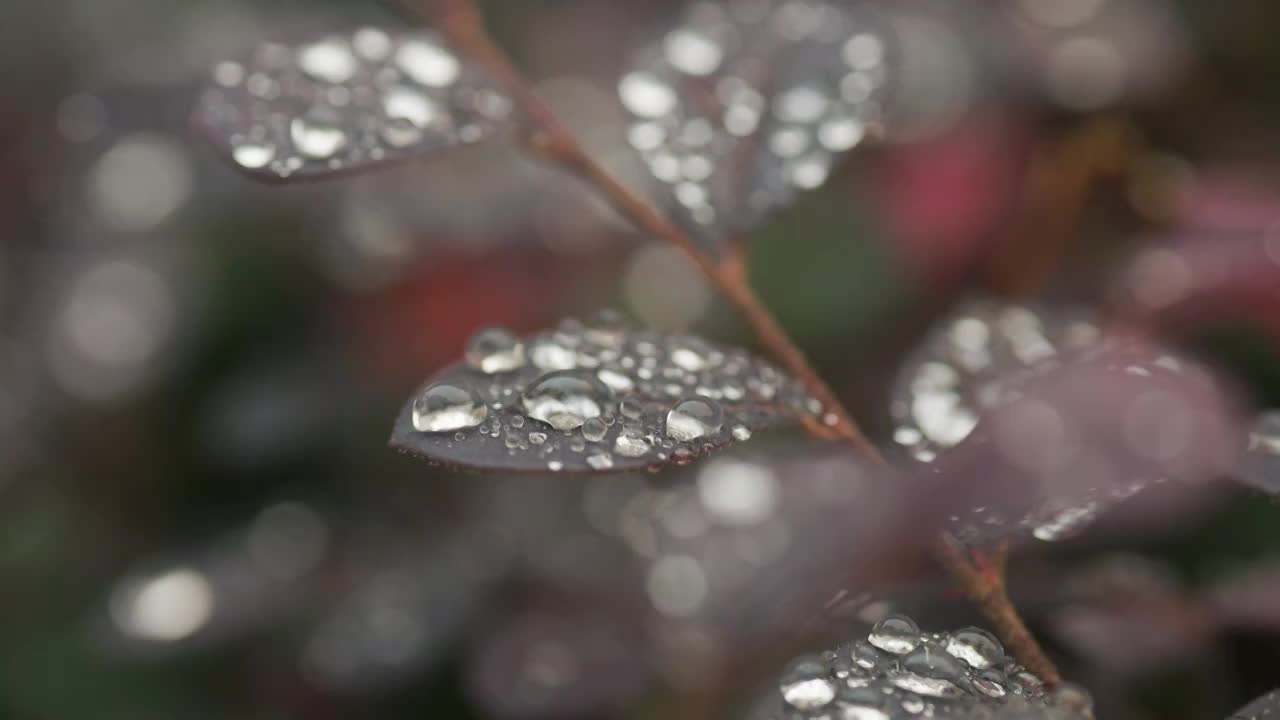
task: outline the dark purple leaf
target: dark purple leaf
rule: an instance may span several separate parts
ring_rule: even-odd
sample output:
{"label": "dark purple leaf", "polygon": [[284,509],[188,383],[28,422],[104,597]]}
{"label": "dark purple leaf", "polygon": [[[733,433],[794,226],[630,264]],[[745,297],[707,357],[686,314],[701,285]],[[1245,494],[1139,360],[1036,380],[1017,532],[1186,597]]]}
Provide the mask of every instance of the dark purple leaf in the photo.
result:
{"label": "dark purple leaf", "polygon": [[688,231],[711,249],[760,221],[770,211],[789,202],[796,192],[824,185],[837,157],[877,131],[887,71],[885,37],[868,18],[838,4],[814,0],[767,2],[695,3],[679,25],[654,46],[642,51],[618,85],[622,103],[635,119],[628,135]]}
{"label": "dark purple leaf", "polygon": [[1170,480],[1199,481],[1223,475],[1233,467],[1241,430],[1234,404],[1209,372],[1141,340],[1117,337],[1072,356],[1045,363],[1029,373],[991,386],[992,403],[980,416],[971,435],[926,467],[944,482],[961,482],[968,477],[975,494],[956,519],[955,532],[967,541],[981,541],[1027,530],[1041,540],[1061,539],[1080,529],[1106,508],[1127,499],[1149,485]]}
{"label": "dark purple leaf", "polygon": [[1280,631],[1280,565],[1272,561],[1221,581],[1207,593],[1207,600],[1213,611],[1213,616],[1223,624],[1234,627],[1252,628],[1274,633]]}
{"label": "dark purple leaf", "polygon": [[746,351],[721,347],[693,336],[668,336],[634,329],[616,313],[605,312],[588,324],[565,320],[556,330],[521,339],[502,329],[483,330],[470,339],[466,360],[440,372],[410,399],[397,419],[391,443],[396,449],[435,462],[468,468],[528,472],[577,472],[594,473],[657,468],[670,463],[684,464],[766,428],[796,422],[821,410],[798,383]]}
{"label": "dark purple leaf", "polygon": [[373,165],[421,157],[447,147],[473,143],[487,138],[512,123],[513,105],[485,76],[465,64],[437,35],[427,32],[401,33],[366,27],[347,34],[333,35],[296,46],[274,43],[263,45],[246,61],[226,61],[213,68],[211,85],[200,97],[195,119],[237,168],[266,180],[310,179],[359,170]]}

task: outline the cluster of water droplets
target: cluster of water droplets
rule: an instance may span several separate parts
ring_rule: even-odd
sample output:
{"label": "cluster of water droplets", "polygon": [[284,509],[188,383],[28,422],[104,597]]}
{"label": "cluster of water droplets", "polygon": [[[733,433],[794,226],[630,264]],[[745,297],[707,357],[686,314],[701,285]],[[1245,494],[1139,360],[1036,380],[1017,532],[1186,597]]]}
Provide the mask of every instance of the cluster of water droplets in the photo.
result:
{"label": "cluster of water droplets", "polygon": [[1015,662],[991,633],[972,627],[945,633],[924,633],[912,619],[897,614],[879,621],[865,638],[841,645],[833,651],[797,658],[788,665],[780,680],[778,709],[765,716],[773,720],[813,720],[837,718],[851,720],[896,720],[910,718],[986,718],[1003,709],[1027,709],[1040,718],[1092,718],[1091,699],[1082,690],[1068,685],[1048,692],[1040,678]]}
{"label": "cluster of water droplets", "polygon": [[837,156],[856,147],[879,123],[881,92],[886,82],[885,41],[872,25],[843,7],[813,0],[741,0],[726,3],[696,2],[689,8],[682,24],[655,46],[645,50],[619,83],[620,99],[633,118],[628,137],[630,145],[641,154],[655,179],[668,191],[692,233],[712,244],[729,234],[755,223],[767,212],[789,201],[797,190],[815,189],[825,183]]}
{"label": "cluster of water droplets", "polygon": [[681,464],[730,442],[749,439],[754,431],[823,410],[794,380],[745,351],[722,348],[694,336],[667,336],[635,329],[623,315],[606,310],[586,323],[566,319],[555,330],[524,339],[503,328],[482,329],[469,340],[463,362],[423,388],[409,404],[407,432],[397,431],[396,443],[406,450],[445,462],[512,469],[559,471],[609,470],[618,466],[655,468],[670,462]]}
{"label": "cluster of water droplets", "polygon": [[428,33],[395,34],[366,26],[349,35],[331,36],[298,46],[270,43],[260,46],[248,61],[224,61],[214,67],[211,84],[201,97],[196,116],[239,168],[280,179],[322,174],[425,153],[438,148],[475,142],[490,136],[511,119],[514,104],[485,77],[465,65],[438,36]]}

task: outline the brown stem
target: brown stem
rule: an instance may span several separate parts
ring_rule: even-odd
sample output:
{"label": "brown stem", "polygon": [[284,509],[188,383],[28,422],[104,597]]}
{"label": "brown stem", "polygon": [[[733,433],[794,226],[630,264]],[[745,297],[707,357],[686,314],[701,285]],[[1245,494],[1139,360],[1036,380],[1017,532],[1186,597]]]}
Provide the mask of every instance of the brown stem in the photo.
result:
{"label": "brown stem", "polygon": [[937,544],[937,554],[939,561],[957,581],[967,596],[974,602],[1009,650],[1019,661],[1051,687],[1061,683],[1061,675],[1042,649],[1017,611],[1007,592],[1005,573],[1009,549],[1008,543],[999,543],[989,556],[974,551],[970,557],[963,545],[948,535],[944,535]]}
{"label": "brown stem", "polygon": [[[527,117],[531,130],[531,143],[545,158],[579,176],[637,228],[681,250],[751,325],[760,343],[822,403],[822,420],[806,423],[809,430],[818,436],[843,438],[865,459],[876,464],[886,463],[876,447],[866,438],[843,405],[751,289],[743,269],[743,259],[733,252],[728,261],[718,261],[700,250],[692,240],[662,212],[619,181],[585,151],[557,117],[534,92],[528,81],[488,34],[474,0],[407,0],[417,12],[434,24],[471,61],[486,69],[509,93]],[[1002,572],[992,572],[977,581],[979,573],[967,562],[944,562],[980,605],[1008,646],[1021,661],[1051,684],[1059,681],[1059,675],[1022,622],[1004,590]],[[963,558],[955,548],[953,558]]]}

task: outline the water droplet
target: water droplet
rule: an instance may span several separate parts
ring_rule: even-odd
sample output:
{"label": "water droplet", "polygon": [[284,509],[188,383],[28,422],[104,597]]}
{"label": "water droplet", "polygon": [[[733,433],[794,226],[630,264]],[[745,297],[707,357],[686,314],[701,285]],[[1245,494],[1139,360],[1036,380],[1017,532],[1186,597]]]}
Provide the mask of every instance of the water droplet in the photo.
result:
{"label": "water droplet", "polygon": [[504,328],[496,327],[484,329],[472,335],[468,341],[465,353],[466,361],[470,366],[488,374],[507,373],[525,366],[525,352],[523,342],[510,331]]}
{"label": "water droplet", "polygon": [[617,394],[624,394],[632,392],[635,386],[634,382],[629,376],[622,372],[617,370],[606,368],[598,370],[597,376],[603,383]]}
{"label": "water droplet", "polygon": [[396,64],[410,79],[424,86],[442,88],[452,85],[457,79],[461,71],[460,63],[454,55],[436,44],[422,40],[411,40],[404,43],[396,54]]}
{"label": "water droplet", "polygon": [[487,408],[474,391],[461,386],[442,382],[430,386],[423,391],[415,401],[412,410],[414,427],[420,432],[449,432],[479,426],[487,416]]}
{"label": "water droplet", "polygon": [[709,348],[703,343],[695,338],[685,338],[671,350],[670,357],[672,363],[683,370],[693,373],[700,372],[708,366],[708,360]]}
{"label": "water droplet", "polygon": [[825,663],[815,657],[803,657],[793,661],[780,680],[780,688],[784,701],[790,706],[799,710],[812,710],[827,706],[836,696],[836,685],[827,675]]}
{"label": "water droplet", "polygon": [[651,451],[651,445],[641,430],[634,428],[626,428],[620,433],[615,441],[614,449],[619,454],[629,458],[641,457]]}
{"label": "water droplet", "polygon": [[843,152],[853,149],[862,141],[865,132],[862,123],[854,118],[835,118],[824,123],[819,127],[818,135],[819,141],[823,147],[832,152]]}
{"label": "water droplet", "polygon": [[586,325],[584,333],[587,340],[598,345],[609,347],[618,347],[622,342],[631,325],[626,316],[617,310],[607,309],[599,312],[592,316]]}
{"label": "water droplet", "polygon": [[558,430],[565,431],[579,428],[589,419],[598,417],[603,414],[602,402],[609,392],[592,376],[573,371],[559,371],[547,374],[532,382],[522,395],[523,406],[530,417],[547,423]]}
{"label": "water droplet", "polygon": [[563,462],[559,461],[552,460],[547,463],[548,469],[553,472],[558,472],[562,470],[564,466]]}
{"label": "water droplet", "polygon": [[666,421],[666,434],[678,442],[685,442],[719,432],[723,423],[724,413],[719,404],[710,399],[693,397],[681,400],[669,411]]}
{"label": "water droplet", "polygon": [[606,453],[598,453],[587,457],[586,462],[592,469],[600,471],[608,470],[613,468],[614,464],[611,454]]}
{"label": "water droplet", "polygon": [[315,159],[327,159],[332,157],[345,147],[349,140],[347,132],[342,128],[338,114],[329,108],[317,107],[300,116],[294,118],[290,125],[290,137],[295,148],[301,155]]}
{"label": "water droplet", "polygon": [[599,418],[590,418],[582,426],[582,434],[585,440],[592,442],[598,442],[603,439],[608,429],[606,423]]}
{"label": "water droplet", "polygon": [[782,121],[803,124],[815,123],[825,115],[830,105],[830,98],[816,87],[809,85],[799,85],[785,91],[776,101],[776,113]]}
{"label": "water droplet", "polygon": [[569,370],[577,368],[577,354],[570,348],[550,338],[540,338],[534,342],[530,351],[530,358],[535,366],[546,371]]}
{"label": "water droplet", "polygon": [[529,433],[529,442],[533,445],[539,446],[544,444],[547,439],[547,434],[540,432],[534,431]]}
{"label": "water droplet", "polygon": [[389,57],[392,47],[392,40],[384,31],[370,27],[364,27],[354,33],[352,43],[356,52],[363,57],[372,61],[381,61]]}
{"label": "water droplet", "polygon": [[413,127],[421,130],[431,125],[437,116],[437,109],[435,103],[425,94],[412,88],[404,87],[397,87],[389,90],[383,99],[383,109],[388,119],[405,121]]}
{"label": "water droplet", "polygon": [[233,160],[240,166],[251,170],[264,168],[275,159],[277,152],[275,145],[269,143],[243,142],[236,145],[232,151]]}
{"label": "water droplet", "polygon": [[962,666],[949,654],[936,646],[925,644],[909,654],[901,663],[902,673],[893,677],[891,681],[900,688],[932,697],[954,697],[964,694],[957,682],[963,682],[967,675]]}
{"label": "water droplet", "polygon": [[638,116],[648,118],[658,118],[669,115],[677,106],[678,98],[674,89],[651,73],[645,72],[632,72],[623,77],[619,86],[620,95],[625,107]]}
{"label": "water droplet", "polygon": [[979,628],[971,627],[957,631],[947,641],[945,648],[947,652],[976,669],[986,669],[1003,660],[1005,656],[1003,646],[992,634]]}
{"label": "water droplet", "polygon": [[665,45],[667,57],[672,66],[685,73],[697,76],[706,76],[712,74],[720,65],[724,56],[723,48],[711,38],[704,34],[687,28],[683,28],[674,31],[667,36]]}
{"label": "water droplet", "polygon": [[920,641],[920,631],[918,626],[911,618],[900,615],[892,615],[876,623],[868,637],[868,641],[877,648],[884,651],[899,655],[907,654],[916,648]]}
{"label": "water droplet", "polygon": [[356,57],[345,43],[335,39],[330,39],[301,47],[297,53],[297,64],[304,72],[315,79],[326,83],[339,84],[347,82],[355,75],[358,65]]}

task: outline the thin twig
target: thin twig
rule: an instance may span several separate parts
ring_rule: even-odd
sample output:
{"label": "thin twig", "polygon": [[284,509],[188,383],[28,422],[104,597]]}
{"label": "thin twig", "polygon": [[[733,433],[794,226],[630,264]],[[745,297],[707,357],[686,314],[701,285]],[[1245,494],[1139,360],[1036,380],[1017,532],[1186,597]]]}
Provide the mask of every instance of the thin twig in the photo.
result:
{"label": "thin twig", "polygon": [[[466,58],[488,71],[510,94],[530,122],[532,146],[548,160],[576,174],[639,229],[680,249],[749,323],[761,344],[824,406],[822,421],[807,423],[814,434],[843,438],[865,459],[877,465],[886,463],[876,447],[866,438],[853,418],[749,286],[741,257],[731,252],[729,261],[720,261],[702,252],[692,240],[662,212],[620,182],[586,152],[555,115],[534,92],[529,82],[488,34],[474,0],[407,0],[415,10],[442,32]],[[980,572],[964,557],[962,551],[944,538],[943,562],[987,616],[1014,655],[1051,685],[1059,681],[1058,673],[1021,620],[1006,593],[1001,570]]]}
{"label": "thin twig", "polygon": [[1060,674],[1025,624],[1008,595],[1004,572],[1008,554],[1008,543],[1002,543],[988,556],[975,552],[970,558],[963,545],[945,534],[937,544],[937,554],[939,561],[959,583],[962,589],[992,625],[1011,653],[1023,664],[1051,687],[1061,683]]}

